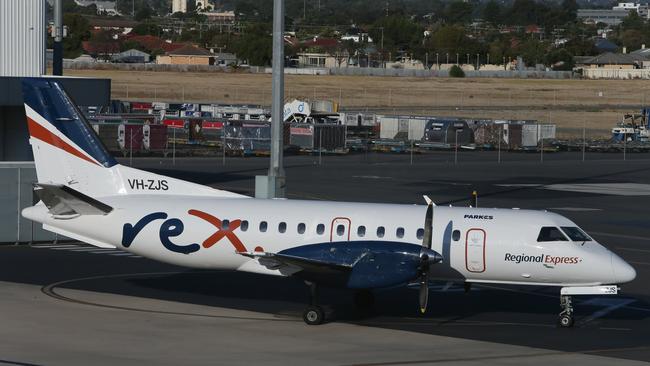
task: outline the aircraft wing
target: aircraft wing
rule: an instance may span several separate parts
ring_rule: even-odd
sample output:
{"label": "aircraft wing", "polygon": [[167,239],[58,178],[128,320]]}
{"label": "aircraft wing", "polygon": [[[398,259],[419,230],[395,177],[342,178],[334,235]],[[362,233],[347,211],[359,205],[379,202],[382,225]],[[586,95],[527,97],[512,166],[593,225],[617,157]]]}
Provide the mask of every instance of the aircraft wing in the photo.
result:
{"label": "aircraft wing", "polygon": [[52,215],[67,217],[77,215],[105,215],[111,212],[113,208],[95,199],[64,185],[37,183],[35,186],[35,192],[47,207]]}
{"label": "aircraft wing", "polygon": [[[277,274],[285,276],[295,276],[308,281],[336,286],[342,286],[350,288],[375,288],[388,287],[408,282],[418,277],[422,264],[421,254],[423,250],[421,245],[397,242],[359,241],[311,244],[286,249],[278,253],[260,252],[246,252],[238,253],[256,260],[243,265],[239,270],[261,273],[260,269],[267,271],[273,271]],[[428,257],[436,264],[443,258],[438,254],[425,248]]]}
{"label": "aircraft wing", "polygon": [[308,280],[323,279],[328,283],[345,283],[348,279],[352,270],[352,266],[343,264],[278,253],[254,252],[241,252],[238,254],[257,260],[259,264],[269,270],[276,270],[285,275],[296,275]]}

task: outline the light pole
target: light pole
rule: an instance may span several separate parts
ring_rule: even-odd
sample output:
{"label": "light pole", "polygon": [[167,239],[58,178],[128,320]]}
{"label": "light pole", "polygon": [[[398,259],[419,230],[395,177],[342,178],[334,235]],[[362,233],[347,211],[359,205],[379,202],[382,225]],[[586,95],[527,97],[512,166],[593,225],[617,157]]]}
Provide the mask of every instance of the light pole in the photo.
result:
{"label": "light pole", "polygon": [[449,53],[446,53],[446,63],[448,66],[449,62]]}
{"label": "light pole", "polygon": [[284,99],[284,42],[283,38],[285,9],[284,8],[284,0],[274,0],[273,36],[272,81],[272,106],[271,141],[271,155],[267,187],[266,198],[279,198],[284,197],[285,185],[285,173],[283,167],[283,111],[284,107],[283,103]]}
{"label": "light pole", "polygon": [[439,58],[439,54],[437,52],[436,55],[436,61],[437,69],[440,70]]}
{"label": "light pole", "polygon": [[478,70],[479,69],[480,59],[478,52],[476,55],[476,70]]}
{"label": "light pole", "polygon": [[459,53],[456,53],[456,65],[459,65]]}
{"label": "light pole", "polygon": [[470,58],[468,57],[470,57],[469,53],[466,54],[467,58],[467,65],[470,65]]}

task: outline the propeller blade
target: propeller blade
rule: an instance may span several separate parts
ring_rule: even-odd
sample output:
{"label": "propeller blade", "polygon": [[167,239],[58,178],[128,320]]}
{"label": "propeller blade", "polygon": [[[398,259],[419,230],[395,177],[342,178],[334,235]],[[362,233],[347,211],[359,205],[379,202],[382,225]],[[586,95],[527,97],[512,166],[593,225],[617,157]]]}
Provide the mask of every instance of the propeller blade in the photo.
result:
{"label": "propeller blade", "polygon": [[428,282],[428,277],[427,273],[423,273],[421,279],[420,287],[419,292],[419,297],[420,311],[423,315],[426,312],[428,303],[428,289],[429,291]]}
{"label": "propeller blade", "polygon": [[433,204],[429,203],[427,207],[426,218],[425,216],[424,234],[422,244],[422,246],[431,249],[432,245],[432,234],[433,212]]}

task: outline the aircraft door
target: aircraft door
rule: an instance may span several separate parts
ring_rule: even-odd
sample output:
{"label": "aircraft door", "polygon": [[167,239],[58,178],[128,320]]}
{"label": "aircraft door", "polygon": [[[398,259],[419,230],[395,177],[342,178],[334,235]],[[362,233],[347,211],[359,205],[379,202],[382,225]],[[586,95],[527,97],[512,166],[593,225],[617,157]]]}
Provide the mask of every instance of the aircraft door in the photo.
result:
{"label": "aircraft door", "polygon": [[469,272],[478,273],[485,272],[486,269],[485,258],[486,232],[481,229],[474,228],[468,230],[466,234],[466,241],[465,254],[466,268]]}
{"label": "aircraft door", "polygon": [[330,242],[341,241],[350,241],[350,233],[351,219],[342,217],[338,217],[333,219],[331,224],[330,233]]}

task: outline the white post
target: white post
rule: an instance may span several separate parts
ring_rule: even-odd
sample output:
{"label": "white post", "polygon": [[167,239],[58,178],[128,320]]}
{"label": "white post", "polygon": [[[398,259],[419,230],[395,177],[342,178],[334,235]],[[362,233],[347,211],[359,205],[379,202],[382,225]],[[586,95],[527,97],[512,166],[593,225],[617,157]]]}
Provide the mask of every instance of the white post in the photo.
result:
{"label": "white post", "polygon": [[176,150],[175,148],[176,140],[176,129],[174,126],[173,131],[173,147],[172,162],[175,167]]}

